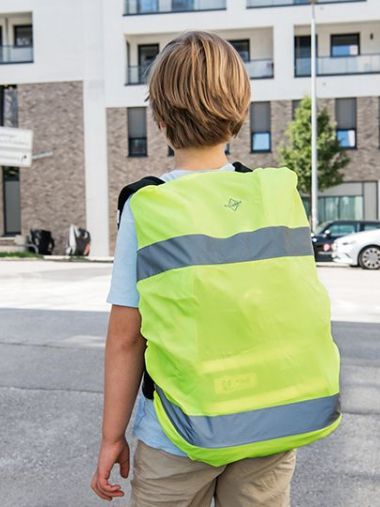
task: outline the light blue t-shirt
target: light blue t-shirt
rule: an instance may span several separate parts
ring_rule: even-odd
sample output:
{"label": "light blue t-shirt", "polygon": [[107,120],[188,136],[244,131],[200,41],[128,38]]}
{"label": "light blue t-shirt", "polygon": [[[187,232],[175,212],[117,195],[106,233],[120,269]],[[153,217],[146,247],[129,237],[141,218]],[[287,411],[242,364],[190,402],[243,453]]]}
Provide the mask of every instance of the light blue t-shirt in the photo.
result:
{"label": "light blue t-shirt", "polygon": [[[137,240],[134,220],[128,199],[124,206],[117,235],[110,288],[106,299],[107,303],[138,308],[139,304],[139,295],[136,285]],[[176,455],[185,456],[183,452],[170,441],[161,428],[156,416],[152,401],[144,397],[141,391],[138,396],[133,431],[135,436],[151,447],[160,449]],[[175,169],[160,176],[161,180],[168,181],[193,172],[217,171],[235,171],[233,164],[228,164],[218,169],[191,170]]]}

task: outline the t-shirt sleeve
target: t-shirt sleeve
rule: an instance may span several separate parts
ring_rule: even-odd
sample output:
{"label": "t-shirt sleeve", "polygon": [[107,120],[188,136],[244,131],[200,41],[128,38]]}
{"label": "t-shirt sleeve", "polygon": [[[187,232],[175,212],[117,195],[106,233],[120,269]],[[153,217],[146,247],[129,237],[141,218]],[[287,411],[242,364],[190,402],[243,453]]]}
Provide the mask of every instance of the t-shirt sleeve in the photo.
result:
{"label": "t-shirt sleeve", "polygon": [[137,240],[134,220],[130,205],[129,198],[124,206],[117,235],[110,286],[106,301],[112,304],[133,307],[137,308],[139,303],[139,295],[136,285]]}

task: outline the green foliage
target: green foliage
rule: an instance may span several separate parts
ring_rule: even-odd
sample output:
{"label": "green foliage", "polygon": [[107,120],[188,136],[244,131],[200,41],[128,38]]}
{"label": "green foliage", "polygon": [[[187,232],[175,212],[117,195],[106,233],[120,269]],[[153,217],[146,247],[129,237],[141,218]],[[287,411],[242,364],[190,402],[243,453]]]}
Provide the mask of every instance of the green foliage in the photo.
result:
{"label": "green foliage", "polygon": [[[288,145],[280,148],[281,164],[286,166],[296,172],[298,176],[298,187],[301,192],[310,195],[311,191],[311,101],[310,97],[305,97],[300,103],[295,113],[295,118],[289,125],[286,134],[288,138]],[[319,189],[322,191],[330,187],[341,183],[343,179],[342,169],[347,165],[350,160],[346,153],[340,146],[336,137],[335,128],[331,122],[327,109],[324,108],[318,111],[317,121],[318,129],[318,139],[317,143],[318,153],[318,179]]]}
{"label": "green foliage", "polygon": [[4,257],[4,258],[8,257],[19,258],[39,258],[43,259],[42,255],[27,251],[18,251],[14,252],[10,251],[2,251],[4,252],[0,252],[0,257]]}

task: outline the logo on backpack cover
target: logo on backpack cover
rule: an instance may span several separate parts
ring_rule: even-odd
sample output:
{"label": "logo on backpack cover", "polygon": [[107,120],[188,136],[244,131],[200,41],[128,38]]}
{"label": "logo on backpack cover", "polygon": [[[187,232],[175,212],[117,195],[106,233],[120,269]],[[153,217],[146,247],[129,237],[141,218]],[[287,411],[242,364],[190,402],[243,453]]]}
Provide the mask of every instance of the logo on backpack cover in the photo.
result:
{"label": "logo on backpack cover", "polygon": [[237,210],[242,201],[238,201],[230,197],[228,203],[223,206],[226,207],[234,211],[238,211]]}

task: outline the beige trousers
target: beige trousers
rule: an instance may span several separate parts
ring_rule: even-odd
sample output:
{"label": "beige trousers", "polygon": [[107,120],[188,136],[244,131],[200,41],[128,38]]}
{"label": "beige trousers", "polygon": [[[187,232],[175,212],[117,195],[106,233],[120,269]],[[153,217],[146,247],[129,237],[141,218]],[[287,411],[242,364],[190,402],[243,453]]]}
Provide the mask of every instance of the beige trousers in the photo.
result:
{"label": "beige trousers", "polygon": [[296,459],[296,451],[294,450],[262,458],[245,459],[225,466],[213,467],[204,463],[192,461],[188,458],[170,454],[158,449],[151,448],[139,440],[134,459],[134,476],[131,481],[132,492],[131,507],[210,507],[211,499],[215,498],[215,507],[290,507],[290,483],[294,471]]}

